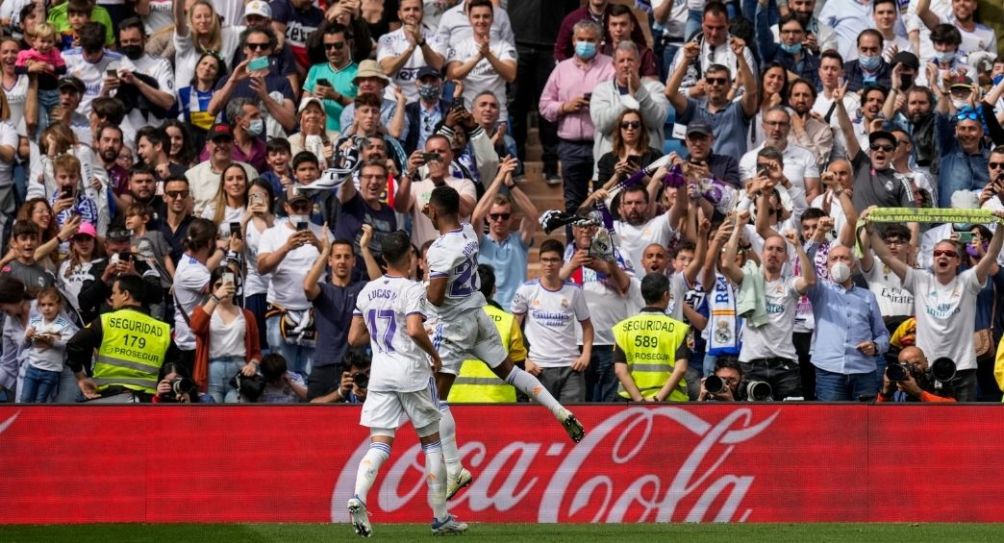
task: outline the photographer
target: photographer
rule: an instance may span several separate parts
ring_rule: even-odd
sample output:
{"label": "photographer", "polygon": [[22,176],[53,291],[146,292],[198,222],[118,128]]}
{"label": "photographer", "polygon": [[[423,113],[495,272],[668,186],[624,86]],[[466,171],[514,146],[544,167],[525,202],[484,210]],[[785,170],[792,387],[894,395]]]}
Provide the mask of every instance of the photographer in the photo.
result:
{"label": "photographer", "polygon": [[[875,403],[898,402],[953,403],[957,400],[949,395],[937,395],[932,392],[934,383],[928,376],[929,363],[924,354],[918,347],[905,347],[899,354],[898,363],[907,369],[904,381],[895,381],[890,378],[890,371],[888,367],[883,378],[882,389]],[[938,391],[942,394],[951,394],[951,391]]]}
{"label": "photographer", "polygon": [[199,393],[195,382],[187,373],[182,365],[172,362],[163,364],[161,371],[162,376],[157,386],[157,393],[152,398],[152,403],[194,403],[208,403],[215,403],[210,395]]}
{"label": "photographer", "polygon": [[264,389],[257,403],[298,403],[306,400],[308,395],[308,388],[303,379],[299,374],[289,371],[286,361],[281,355],[273,353],[265,356],[261,361],[260,368],[264,383]]}
{"label": "photographer", "polygon": [[[697,401],[740,401],[744,399],[740,386],[744,376],[738,361],[735,357],[720,357],[716,360],[713,375],[702,380],[700,391]],[[709,386],[708,380],[712,381]]]}
{"label": "photographer", "polygon": [[343,403],[362,404],[366,399],[370,370],[370,359],[354,351],[347,351],[342,365],[348,368],[342,373],[340,386],[328,394],[311,399],[311,403]]}

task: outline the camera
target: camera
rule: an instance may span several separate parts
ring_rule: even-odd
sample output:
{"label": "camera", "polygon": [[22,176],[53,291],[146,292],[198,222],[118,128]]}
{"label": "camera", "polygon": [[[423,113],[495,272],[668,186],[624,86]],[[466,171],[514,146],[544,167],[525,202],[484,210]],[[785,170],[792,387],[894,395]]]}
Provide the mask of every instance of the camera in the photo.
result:
{"label": "camera", "polygon": [[944,383],[954,379],[956,372],[956,364],[950,358],[942,357],[935,360],[931,365],[929,371],[931,375],[936,381]]}
{"label": "camera", "polygon": [[886,374],[890,381],[898,382],[902,382],[907,380],[911,374],[915,373],[912,368],[898,362],[890,362],[886,368]]}
{"label": "camera", "polygon": [[352,374],[353,383],[357,386],[362,389],[366,389],[368,387],[369,377],[369,373],[359,371]]}
{"label": "camera", "polygon": [[722,379],[715,375],[709,375],[705,380],[704,384],[706,391],[710,394],[718,394],[724,391],[726,385]]}
{"label": "camera", "polygon": [[179,376],[170,381],[171,389],[175,395],[181,395],[192,392],[195,387],[195,384],[193,380],[186,377]]}
{"label": "camera", "polygon": [[746,386],[747,397],[749,401],[770,401],[772,398],[772,387],[767,381],[750,381]]}
{"label": "camera", "polygon": [[229,385],[238,390],[240,395],[245,401],[253,403],[258,401],[266,386],[265,380],[259,372],[249,377],[239,371],[230,381]]}

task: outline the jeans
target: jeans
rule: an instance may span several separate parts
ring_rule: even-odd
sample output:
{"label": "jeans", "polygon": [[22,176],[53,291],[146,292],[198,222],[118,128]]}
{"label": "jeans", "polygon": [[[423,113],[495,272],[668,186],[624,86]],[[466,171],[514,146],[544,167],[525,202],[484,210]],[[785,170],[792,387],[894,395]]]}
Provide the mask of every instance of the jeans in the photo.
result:
{"label": "jeans", "polygon": [[802,397],[800,373],[798,365],[795,361],[778,358],[758,359],[747,362],[740,362],[744,377],[744,382],[741,386],[745,387],[751,381],[764,381],[771,385],[773,400],[780,401],[790,397]]}
{"label": "jeans", "polygon": [[593,152],[593,141],[582,142],[561,140],[558,146],[558,154],[561,165],[565,207],[567,212],[574,213],[587,197],[589,190],[589,183],[592,178],[594,169]]}
{"label": "jeans", "polygon": [[60,379],[58,392],[55,399],[55,403],[66,404],[76,403],[82,401],[82,394],[77,383],[76,377],[73,371],[67,365],[61,374]]}
{"label": "jeans", "polygon": [[29,365],[26,372],[21,393],[21,403],[50,403],[57,390],[59,384],[61,372],[40,369]]}
{"label": "jeans", "polygon": [[878,370],[866,373],[844,374],[824,370],[817,367],[815,371],[816,375],[815,383],[816,387],[815,393],[818,400],[827,402],[848,401],[859,401],[863,399],[874,399],[878,392],[876,376]]}
{"label": "jeans", "polygon": [[585,373],[585,384],[586,388],[585,401],[590,402],[616,402],[619,380],[614,372],[613,355],[613,346],[594,345],[590,361]]}
{"label": "jeans", "polygon": [[541,383],[559,403],[565,404],[574,403],[582,403],[585,399],[586,393],[585,372],[577,372],[572,370],[570,366],[553,368],[542,368],[542,372],[538,377]]}
{"label": "jeans", "polygon": [[209,374],[208,391],[215,403],[237,403],[239,399],[239,391],[230,384],[231,379],[247,364],[243,356],[225,356],[209,360]]}
{"label": "jeans", "polygon": [[306,379],[309,375],[313,360],[314,348],[300,345],[287,343],[281,336],[279,323],[282,316],[277,315],[267,319],[267,330],[268,344],[270,352],[282,355],[286,362],[289,371],[297,373]]}
{"label": "jeans", "polygon": [[795,332],[793,335],[793,343],[796,349],[799,364],[801,385],[805,401],[813,401],[817,399],[816,371],[810,360],[811,352],[812,332]]}
{"label": "jeans", "polygon": [[977,402],[977,377],[975,368],[969,370],[959,370],[956,374],[955,378],[951,381],[951,386],[955,393],[955,397],[958,402]]}

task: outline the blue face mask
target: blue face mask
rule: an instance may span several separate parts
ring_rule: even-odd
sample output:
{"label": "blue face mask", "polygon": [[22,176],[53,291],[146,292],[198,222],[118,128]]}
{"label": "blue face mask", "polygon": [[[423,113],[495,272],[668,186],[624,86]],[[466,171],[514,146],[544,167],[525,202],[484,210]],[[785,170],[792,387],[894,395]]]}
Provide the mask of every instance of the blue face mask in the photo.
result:
{"label": "blue face mask", "polygon": [[992,79],[993,85],[998,85],[1003,79],[1004,81],[1004,74],[999,74],[994,76],[993,77]]}
{"label": "blue face mask", "polygon": [[881,61],[881,57],[878,55],[874,56],[870,56],[861,55],[859,58],[859,63],[862,68],[869,71],[873,71],[877,69],[880,65]]}
{"label": "blue face mask", "polygon": [[591,42],[577,41],[575,44],[575,55],[583,59],[588,60],[594,57],[597,52],[597,48],[596,44]]}
{"label": "blue face mask", "polygon": [[801,52],[802,48],[802,44],[800,43],[786,44],[782,42],[779,45],[782,50],[788,54],[795,55]]}
{"label": "blue face mask", "polygon": [[943,64],[951,64],[954,60],[956,56],[956,51],[946,51],[944,52],[936,52],[936,57],[939,62]]}

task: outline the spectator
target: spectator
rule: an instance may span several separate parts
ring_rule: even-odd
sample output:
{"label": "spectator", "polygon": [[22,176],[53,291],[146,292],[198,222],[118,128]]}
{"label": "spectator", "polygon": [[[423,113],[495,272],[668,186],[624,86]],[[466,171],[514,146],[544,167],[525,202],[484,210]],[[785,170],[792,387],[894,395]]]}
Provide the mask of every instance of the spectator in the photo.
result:
{"label": "spectator", "polygon": [[51,25],[41,23],[36,25],[34,47],[17,53],[15,73],[22,75],[29,75],[37,82],[38,103],[41,108],[39,112],[43,120],[42,129],[47,126],[52,108],[59,103],[59,92],[57,86],[57,79],[66,74],[66,65],[59,51],[55,46],[56,36],[55,31]]}
{"label": "spectator", "polygon": [[213,125],[215,117],[209,110],[209,106],[218,83],[226,73],[226,68],[221,59],[211,52],[205,52],[198,58],[190,84],[178,89],[177,105],[180,112],[179,117],[192,129],[196,144],[195,149],[202,149],[209,131]]}
{"label": "spectator", "polygon": [[436,133],[436,127],[446,120],[451,104],[442,98],[442,77],[440,71],[428,65],[419,69],[416,76],[418,100],[410,99],[405,108],[409,129],[404,144],[404,151],[410,155],[417,149],[424,149],[425,143],[429,137]]}
{"label": "spectator", "polygon": [[159,311],[163,298],[160,275],[155,269],[151,269],[147,262],[132,258],[131,235],[129,231],[120,227],[109,228],[105,241],[105,249],[110,258],[95,262],[92,269],[93,280],[84,279],[78,297],[80,314],[83,322],[89,322],[103,313],[111,311],[109,302],[111,289],[116,278],[127,274],[140,276],[145,286],[138,301],[147,313]]}
{"label": "spectator", "polygon": [[927,78],[926,84],[933,88],[946,78],[961,72],[967,77],[975,77],[975,68],[968,63],[966,57],[961,49],[962,36],[958,28],[950,24],[939,24],[930,31],[931,50],[921,57],[927,65],[934,64],[937,71],[935,78],[930,74],[924,74]]}
{"label": "spectator", "polygon": [[[820,56],[819,80],[821,88],[813,107],[812,112],[817,114],[824,122],[829,124],[834,131],[834,150],[830,158],[848,158],[846,148],[846,142],[835,113],[836,109],[835,101],[833,97],[844,83],[844,62],[840,55],[833,51],[823,51]],[[839,94],[850,118],[857,119],[861,117],[860,111],[861,103],[859,94],[843,92]]]}
{"label": "spectator", "polygon": [[96,203],[80,189],[81,185],[80,173],[81,167],[80,161],[72,155],[65,154],[57,157],[54,161],[54,170],[56,186],[49,198],[49,203],[53,210],[55,223],[57,228],[61,227],[74,216],[78,216],[84,221],[95,225],[98,221],[98,211]]}
{"label": "spectator", "polygon": [[798,145],[789,143],[792,121],[787,109],[781,106],[776,106],[764,113],[762,128],[765,138],[764,143],[743,155],[740,161],[740,171],[744,184],[749,182],[757,175],[757,158],[763,149],[773,148],[782,153],[783,175],[790,184],[789,191],[791,198],[802,208],[820,193],[818,162],[814,154],[807,149]]}
{"label": "spectator", "polygon": [[[356,267],[356,257],[352,242],[337,237],[335,243],[330,243],[326,234],[320,240],[321,252],[304,278],[302,288],[315,313],[318,338],[318,345],[307,384],[306,400],[311,401],[328,395],[340,389],[342,385],[343,372],[347,369],[343,362],[349,352],[347,342],[349,327],[356,304],[356,300],[366,281],[353,280],[353,273]],[[319,281],[327,266],[330,266],[329,281]]]}
{"label": "spectator", "polygon": [[36,298],[37,314],[30,315],[24,338],[25,342],[31,345],[26,351],[26,369],[20,396],[20,403],[50,403],[55,399],[63,372],[66,343],[77,331],[78,327],[62,314],[62,296],[55,287],[47,287],[39,292]]}
{"label": "spectator", "polygon": [[318,190],[310,187],[320,177],[319,165],[313,154],[306,152],[301,152],[293,158],[292,166],[295,183],[279,196],[276,206],[280,209],[280,215],[284,215],[284,202],[290,200],[299,195],[305,196],[310,202],[306,219],[316,225],[328,225],[329,230],[339,222],[340,206],[336,193],[322,187]]}
{"label": "spectator", "polygon": [[307,42],[310,37],[324,21],[324,12],[309,0],[272,0],[270,4],[271,18],[271,25],[276,35],[283,37],[280,41],[281,47],[292,51],[301,72],[305,72],[310,66],[307,53]]}
{"label": "spectator", "polygon": [[[473,34],[469,37],[461,38],[451,33],[450,48],[446,58],[446,73],[449,78],[463,82],[463,99],[472,105],[475,97],[483,91],[490,90],[497,97],[505,96],[506,83],[512,83],[516,77],[516,52],[512,40],[500,39],[491,34],[494,14],[504,12],[494,8],[490,0],[464,0],[467,4],[467,14]],[[508,119],[508,111],[503,99],[500,116]],[[444,27],[440,26],[439,35],[443,37]]]}
{"label": "spectator", "polygon": [[231,226],[242,221],[248,206],[248,193],[249,183],[245,169],[237,163],[233,163],[225,168],[221,176],[218,192],[214,200],[203,209],[202,218],[210,220],[217,226],[221,237],[228,237],[234,234],[241,234],[240,229],[233,231]]}
{"label": "spectator", "polygon": [[[358,95],[367,94],[375,95],[379,100],[380,104],[379,108],[381,125],[385,128],[388,135],[396,139],[402,139],[408,132],[408,127],[404,111],[405,103],[404,95],[395,88],[395,100],[386,99],[384,92],[391,79],[386,76],[375,61],[367,59],[360,62],[353,83],[357,90]],[[343,132],[349,133],[355,116],[355,104],[351,103],[342,110],[340,122]]]}
{"label": "spectator", "polygon": [[[921,387],[914,375],[925,375],[929,367],[927,359],[922,349],[914,346],[910,346],[903,349],[898,356],[898,362],[908,368],[905,381],[891,381],[886,373],[883,377],[883,383],[880,395],[876,398],[877,403],[892,402],[954,403],[956,399],[941,391],[940,395]],[[925,382],[929,387],[932,383]]]}
{"label": "spectator", "polygon": [[[688,38],[695,46],[685,46],[678,51],[670,70],[671,74],[678,70],[684,70],[677,88],[686,91],[688,97],[699,99],[708,91],[707,84],[701,84],[703,77],[711,70],[713,65],[721,65],[729,73],[741,75],[743,68],[739,61],[739,57],[743,58],[751,74],[755,72],[756,66],[752,52],[747,48],[737,46],[737,42],[744,45],[742,40],[730,34],[728,27],[728,14],[725,4],[716,0],[705,3],[701,22],[701,32]],[[741,79],[746,93],[755,87],[751,84],[746,85],[754,79]],[[729,87],[727,82],[723,90]],[[677,108],[678,113],[683,108]]]}
{"label": "spectator", "polygon": [[241,218],[241,228],[245,249],[243,257],[246,263],[245,275],[242,287],[244,307],[251,310],[258,326],[259,344],[268,348],[266,332],[267,293],[269,277],[259,273],[257,262],[261,239],[265,231],[274,225],[274,217],[271,211],[272,204],[275,200],[272,185],[261,177],[252,181],[248,189],[248,203],[247,210]]}
{"label": "spectator", "polygon": [[620,382],[618,394],[623,400],[639,402],[688,401],[687,387],[684,375],[687,370],[690,353],[686,343],[689,326],[666,315],[670,298],[669,280],[663,273],[648,273],[640,284],[645,306],[638,314],[616,324],[612,332],[616,342],[613,356],[615,371]]}
{"label": "spectator", "polygon": [[[558,240],[549,239],[542,243],[540,251],[542,275],[536,282],[524,284],[518,288],[512,302],[513,314],[525,329],[530,348],[526,362],[526,372],[537,376],[546,389],[561,403],[573,403],[586,401],[586,385],[584,373],[592,356],[593,328],[588,308],[581,287],[566,282],[560,277],[563,261],[564,246]],[[576,336],[576,321],[581,327],[581,353],[575,348]]]}
{"label": "spectator", "polygon": [[160,225],[160,229],[171,248],[170,257],[176,268],[184,251],[183,239],[187,238],[187,231],[193,217],[190,211],[191,202],[188,178],[181,176],[173,176],[164,181],[164,193],[162,197],[165,213]]}
{"label": "spectator", "polygon": [[183,175],[188,168],[171,162],[168,153],[170,146],[170,142],[163,128],[157,128],[150,126],[145,126],[138,131],[136,139],[136,152],[142,163],[152,171],[157,181],[161,182],[166,178],[172,175]]}
{"label": "spectator", "polygon": [[[938,171],[938,202],[940,207],[948,207],[953,193],[958,190],[980,190],[988,183],[988,165],[990,150],[984,141],[984,130],[979,111],[968,105],[953,112],[949,103],[951,99],[940,88],[936,91],[940,95],[935,116],[935,132],[940,153]],[[971,89],[972,81],[962,80]]]}
{"label": "spectator", "polygon": [[642,114],[643,128],[649,132],[649,141],[661,147],[659,143],[664,141],[663,130],[669,105],[666,90],[661,83],[649,80],[641,80],[639,76],[639,52],[633,42],[622,42],[615,53],[614,60],[615,73],[612,82],[599,84],[594,88],[589,107],[590,115],[597,132],[593,149],[593,157],[596,161],[612,148],[612,136],[619,127],[616,122],[621,112],[627,109],[634,109]]}
{"label": "spectator", "polygon": [[[352,125],[343,127],[342,138],[335,142],[335,148],[340,149],[349,144],[350,139],[360,138],[381,138],[385,147],[392,149],[395,166],[403,168],[406,157],[399,141],[388,133],[387,128],[381,123],[381,107],[383,103],[380,97],[374,93],[362,93],[353,101],[354,113]],[[398,105],[396,107],[403,118],[403,108],[399,97]]]}
{"label": "spectator", "polygon": [[757,41],[761,62],[766,65],[776,61],[783,69],[811,82],[814,88],[817,83],[820,58],[817,51],[802,45],[806,38],[806,30],[800,16],[790,11],[778,23],[780,40],[776,39],[768,28],[768,0],[758,0],[756,13]]}
{"label": "spectator", "polygon": [[[960,273],[957,269],[961,263],[958,245],[951,240],[943,240],[934,246],[932,271],[915,269],[893,256],[870,224],[871,242],[876,254],[903,282],[903,286],[914,295],[914,311],[917,321],[917,333],[916,346],[925,352],[936,352],[956,362],[957,372],[952,382],[958,401],[973,401],[977,400],[976,359],[972,341],[961,339],[971,337],[975,327],[976,299],[998,257],[1004,238],[1004,228],[995,232],[985,253],[975,266]],[[995,211],[995,216],[1004,218],[1004,211]],[[861,218],[867,218],[867,212]]]}
{"label": "spectator", "polygon": [[[157,181],[153,168],[143,164],[138,164],[131,169],[127,187],[128,191],[115,200],[123,218],[125,212],[131,204],[139,204],[149,207],[152,211],[153,228],[159,228],[161,220],[165,215],[165,205],[163,200],[157,197]],[[119,219],[116,223],[122,223]]]}
{"label": "spectator", "polygon": [[903,26],[900,20],[899,5],[897,0],[877,0],[872,3],[873,28],[882,35],[884,46],[882,53],[883,59],[894,65],[893,58],[898,52],[909,53],[914,50],[914,46],[905,35],[897,34],[896,25]]}
{"label": "spectator", "polygon": [[281,355],[275,354],[270,354],[263,357],[260,366],[261,375],[265,382],[265,387],[258,401],[265,404],[288,403],[298,403],[308,399],[308,389],[299,375],[288,371],[287,363]]}
{"label": "spectator", "polygon": [[[877,266],[874,254],[871,250],[870,236],[866,234],[860,236],[863,254],[860,259],[860,267],[870,289],[876,297],[881,315],[890,334],[894,332],[902,323],[913,315],[914,297],[912,293],[904,288],[901,279],[886,265]],[[892,257],[910,266],[913,258],[910,245],[910,231],[903,224],[890,224],[882,231],[881,236]]]}
{"label": "spectator", "polygon": [[[765,135],[761,127],[763,116],[770,108],[786,103],[788,99],[788,71],[776,62],[764,64],[759,80],[760,86],[758,91],[759,103],[757,113],[751,123],[748,146],[754,147],[763,143]],[[730,92],[735,94],[739,89],[734,85]]]}
{"label": "spectator", "polygon": [[[515,158],[509,157],[503,161],[498,174],[479,201],[472,214],[472,223],[479,238],[479,263],[492,266],[492,284],[497,286],[494,298],[503,310],[508,310],[518,287],[526,281],[529,252],[537,226],[538,211],[531,199],[513,179],[515,168]],[[521,213],[518,230],[512,229],[514,205]],[[488,224],[487,232],[483,233],[480,227],[487,218]],[[507,192],[501,191],[504,186]]]}
{"label": "spectator", "polygon": [[[553,55],[556,61],[560,62],[571,58],[575,53],[576,42],[574,26],[582,20],[593,21],[605,34],[598,43],[608,43],[612,41],[608,33],[608,20],[611,9],[616,5],[608,0],[589,0],[585,5],[567,14],[562,21],[558,35],[553,45]],[[629,38],[639,44],[644,43],[645,39],[640,24],[634,24]]]}
{"label": "spectator", "polygon": [[[500,120],[500,112],[501,108],[498,97],[490,91],[483,91],[476,96],[472,109],[472,114],[485,134],[489,135],[492,147],[496,155],[496,160],[501,157],[509,156],[514,158],[518,156],[518,152],[515,141],[508,133],[508,120]],[[516,176],[520,175],[522,171],[522,164],[517,162]],[[479,181],[483,184],[489,180],[479,177]]]}
{"label": "spectator", "polygon": [[[325,111],[322,102],[313,96],[305,96],[301,102],[299,109],[299,121],[300,131],[289,138],[288,143],[289,150],[284,158],[288,161],[294,155],[302,151],[307,150],[314,154],[320,164],[324,164],[322,170],[335,166],[328,163],[324,149],[339,137],[337,132],[326,130],[327,121]],[[281,170],[285,165],[279,161],[278,166]],[[272,139],[267,146],[272,144],[276,140]]]}
{"label": "spectator", "polygon": [[348,241],[356,255],[360,257],[354,264],[357,270],[365,272],[366,268],[362,258],[360,242],[363,225],[371,225],[372,234],[369,246],[371,253],[379,260],[382,256],[380,249],[384,237],[398,230],[397,218],[393,208],[380,199],[387,189],[388,170],[385,162],[377,161],[364,162],[359,175],[360,186],[358,190],[352,181],[343,182],[339,191],[339,200],[341,204],[341,212],[337,225],[334,230],[335,239]]}
{"label": "spectator", "polygon": [[253,313],[236,305],[234,299],[240,276],[229,267],[218,267],[213,270],[208,283],[210,294],[203,303],[194,307],[191,316],[192,331],[196,339],[196,349],[194,379],[200,388],[207,389],[215,403],[237,403],[240,390],[231,385],[231,381],[238,373],[245,377],[253,377],[258,371],[262,356],[257,333],[257,324]]}
{"label": "spectator", "polygon": [[856,92],[866,87],[877,85],[889,90],[891,83],[891,66],[882,55],[884,48],[884,41],[881,33],[873,29],[866,29],[860,33],[857,39],[857,58],[847,62],[845,69],[847,76],[848,90]]}
{"label": "spectator", "polygon": [[[80,38],[83,32],[83,26],[91,23],[103,25],[101,35],[104,44],[110,47],[115,45],[114,25],[106,9],[91,0],[76,0],[72,2],[68,1],[55,5],[48,9],[46,20],[61,36],[59,43],[60,49],[65,50],[78,46]],[[31,31],[25,34],[30,35]],[[34,26],[30,29],[34,31]]]}
{"label": "spectator", "polygon": [[549,77],[539,101],[540,114],[550,122],[557,123],[559,140],[558,155],[562,166],[565,206],[566,210],[575,210],[588,195],[588,184],[593,172],[593,140],[596,136],[591,116],[590,98],[597,86],[615,75],[611,57],[597,52],[601,30],[593,21],[583,20],[576,24],[574,31],[575,44],[575,56],[560,62]]}
{"label": "spectator", "polygon": [[889,130],[897,139],[896,148],[894,152],[892,165],[895,170],[904,180],[912,192],[916,207],[933,207],[937,199],[937,191],[935,183],[924,169],[910,164],[913,153],[913,145],[908,132],[902,128],[896,127]]}
{"label": "spectator", "polygon": [[479,32],[470,15],[476,7],[492,7],[492,12],[487,14],[490,27],[491,43],[501,42],[514,47],[515,39],[512,27],[507,11],[503,8],[498,7],[489,0],[461,0],[457,5],[445,11],[439,21],[437,29],[437,36],[440,42],[452,49]]}
{"label": "spectator", "polygon": [[174,23],[174,35],[173,39],[175,50],[174,61],[176,80],[183,82],[194,81],[197,64],[205,53],[214,52],[222,59],[231,59],[241,43],[241,26],[223,26],[212,4],[207,0],[196,0],[192,2],[175,2],[173,7]]}
{"label": "spectator", "polygon": [[123,145],[123,132],[119,126],[112,124],[103,124],[97,134],[97,144],[95,149],[100,160],[97,164],[105,169],[109,180],[109,188],[115,197],[127,193],[129,172],[117,164],[117,160]]}
{"label": "spectator", "polygon": [[[276,34],[278,42],[269,59],[271,68],[277,73],[286,77],[292,88],[298,89],[309,64],[305,64],[303,68],[299,66],[296,58],[290,47],[286,46],[285,31],[276,28],[276,24],[272,18],[272,10],[268,2],[261,0],[251,0],[244,5],[244,11],[243,20],[247,28],[271,28]],[[234,53],[233,58],[228,62],[228,66],[237,66],[246,58],[243,50],[239,48]]]}
{"label": "spectator", "polygon": [[631,37],[635,34],[636,20],[629,6],[621,4],[611,4],[605,13],[605,40],[601,50],[603,54],[612,57],[622,41],[631,41],[639,50],[639,73],[643,79],[660,80],[660,72],[653,50],[647,46],[645,39],[635,40]]}
{"label": "spectator", "polygon": [[820,166],[829,163],[834,146],[834,139],[832,130],[829,125],[812,115],[817,95],[816,87],[805,79],[796,79],[790,83],[788,95],[788,106],[790,114],[791,128],[788,138],[789,144],[796,145],[811,151],[816,159],[816,164]]}
{"label": "spectator", "polygon": [[[209,158],[186,171],[184,176],[188,179],[191,195],[194,199],[193,214],[200,216],[204,209],[218,193],[220,177],[224,169],[233,162],[233,145],[234,137],[230,125],[223,123],[216,123],[210,131],[208,138]],[[259,176],[257,170],[250,165],[242,162],[237,162],[245,168],[250,180]]]}
{"label": "spectator", "polygon": [[718,392],[709,392],[708,387],[708,378],[702,379],[700,392],[696,401],[738,401],[742,399],[740,386],[743,381],[743,375],[741,367],[736,357],[721,357],[716,360],[712,374],[719,379],[722,385]]}
{"label": "spectator", "polygon": [[341,114],[344,107],[352,103],[357,91],[353,81],[358,69],[351,56],[347,29],[339,24],[334,24],[326,27],[323,34],[323,47],[328,62],[314,64],[309,70],[303,88],[305,94],[320,98],[323,103],[327,118],[327,131],[343,131],[349,129],[340,125]]}
{"label": "spectator", "polygon": [[55,277],[35,259],[36,249],[38,247],[40,234],[38,226],[31,222],[19,222],[14,224],[11,235],[11,248],[14,253],[13,258],[0,269],[0,273],[18,280],[33,293],[55,284]]}
{"label": "spectator", "polygon": [[616,123],[617,128],[612,135],[612,150],[601,157],[597,164],[598,173],[597,182],[608,189],[616,182],[625,181],[639,168],[645,168],[662,156],[661,150],[650,146],[648,131],[644,130],[644,123],[640,112],[632,109],[626,109],[620,115]]}
{"label": "spectator", "polygon": [[170,258],[170,248],[163,234],[158,229],[150,230],[148,227],[150,223],[152,212],[150,208],[141,204],[132,204],[125,210],[125,225],[132,233],[131,242],[134,248],[135,258],[146,262],[149,266],[157,271],[161,278],[161,287],[170,288],[175,269],[173,262]]}
{"label": "spectator", "polygon": [[[274,137],[283,137],[295,129],[295,94],[287,79],[273,70],[269,59],[276,46],[276,38],[270,28],[260,29],[251,28],[242,33],[241,40],[246,58],[241,64],[237,65],[226,79],[220,79],[209,105],[208,111],[214,115],[224,109],[230,112],[229,102],[234,98],[248,98],[257,100],[263,109],[264,125],[256,136],[264,134]],[[250,63],[264,58],[265,68],[260,68]]]}
{"label": "spectator", "polygon": [[960,33],[961,39],[960,50],[968,54],[984,51],[997,54],[997,38],[994,30],[974,20],[978,3],[966,0],[951,2],[951,15],[946,18],[940,17],[930,9],[931,0],[918,0],[916,7],[916,14],[928,29],[932,30],[932,41],[934,41],[933,32],[937,26],[944,23],[954,25]]}
{"label": "spectator", "polygon": [[[409,104],[418,100],[421,96],[421,87],[423,70],[429,68],[438,75],[444,66],[448,46],[440,40],[434,30],[423,22],[424,17],[422,0],[401,0],[397,12],[398,17],[403,24],[401,28],[380,37],[378,42],[376,59],[384,74],[392,78],[395,85],[403,91]],[[417,146],[422,146],[425,141],[420,141]],[[429,102],[434,99],[429,95]]]}
{"label": "spectator", "polygon": [[[16,64],[17,56],[21,49],[16,39],[3,37],[0,41],[0,77],[10,109],[10,116],[9,121],[17,130],[19,135],[36,135],[37,120],[25,118],[27,103],[30,97],[33,101],[37,101],[37,93],[29,91],[29,75],[17,73]],[[59,97],[58,79],[55,84],[57,104]],[[32,127],[29,132],[29,120]],[[0,4],[1,9],[4,4]]]}
{"label": "spectator", "polygon": [[[80,114],[89,115],[92,101],[98,96],[110,96],[119,86],[122,80],[119,76],[126,71],[135,71],[136,67],[128,58],[118,53],[105,49],[105,28],[101,23],[91,22],[82,26],[79,38],[80,48],[67,51],[63,54],[67,71],[82,82],[84,89],[81,93]],[[115,71],[114,76],[108,74]]]}
{"label": "spectator", "polygon": [[122,84],[133,86],[143,98],[145,102],[139,102],[128,114],[127,119],[129,124],[125,131],[130,134],[147,125],[160,125],[175,103],[174,71],[167,60],[149,55],[145,51],[147,37],[142,21],[135,16],[119,22],[119,49],[134,66],[134,71],[122,69],[119,73]]}
{"label": "spectator", "polygon": [[8,402],[14,401],[22,390],[24,376],[22,372],[29,346],[24,340],[30,319],[38,316],[38,310],[35,302],[22,282],[16,278],[5,274],[0,274],[0,308],[4,315],[2,333],[2,354],[0,354],[0,388]]}
{"label": "spectator", "polygon": [[[265,171],[267,167],[267,156],[265,130],[265,119],[261,108],[261,104],[256,98],[238,97],[230,100],[227,104],[225,110],[225,117],[227,121],[233,128],[233,141],[231,157],[235,162],[248,164],[258,171]],[[203,149],[199,159],[204,161],[209,159],[211,154],[210,149]]]}
{"label": "spectator", "polygon": [[747,151],[747,136],[750,119],[755,115],[758,104],[755,79],[744,54],[745,46],[737,39],[732,42],[733,53],[738,52],[737,61],[739,65],[738,82],[746,90],[738,101],[731,101],[727,94],[732,82],[730,69],[720,64],[713,64],[702,70],[704,75],[701,81],[701,94],[707,96],[696,99],[681,93],[681,85],[692,63],[696,62],[701,52],[701,47],[696,41],[685,44],[678,55],[683,61],[677,62],[666,86],[666,96],[676,111],[679,121],[686,124],[696,121],[705,121],[715,127],[712,151],[717,154],[739,157]]}
{"label": "spectator", "polygon": [[162,127],[169,143],[165,146],[171,166],[181,167],[181,174],[193,165],[195,160],[195,148],[193,144],[192,136],[186,124],[176,119],[168,119],[162,126]]}
{"label": "spectator", "polygon": [[[833,29],[836,37],[837,52],[846,61],[856,60],[858,51],[855,47],[855,42],[864,30],[874,29],[873,10],[871,2],[862,3],[857,0],[827,0],[824,4],[822,9],[819,13],[819,21]],[[897,24],[897,33],[906,33],[901,24]],[[877,52],[881,54],[881,44]]]}
{"label": "spectator", "polygon": [[104,258],[104,251],[97,239],[97,235],[94,226],[88,223],[82,223],[71,239],[71,243],[69,257],[60,264],[56,278],[59,289],[64,293],[73,311],[80,312],[78,297],[85,282],[95,280],[94,266]]}
{"label": "spectator", "polygon": [[687,161],[701,179],[709,177],[721,181],[734,188],[738,188],[740,184],[740,176],[738,159],[729,155],[723,155],[711,152],[714,146],[714,132],[711,124],[703,120],[692,120],[687,126],[683,143],[688,155]]}

